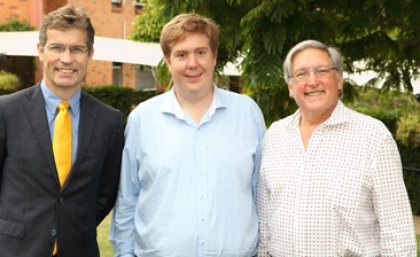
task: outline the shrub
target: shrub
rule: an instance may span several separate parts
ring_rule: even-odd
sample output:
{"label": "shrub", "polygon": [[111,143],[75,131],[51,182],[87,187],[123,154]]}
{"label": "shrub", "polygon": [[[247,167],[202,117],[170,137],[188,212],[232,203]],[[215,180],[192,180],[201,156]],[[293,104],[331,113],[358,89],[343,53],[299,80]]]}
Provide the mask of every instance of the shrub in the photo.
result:
{"label": "shrub", "polygon": [[396,134],[396,138],[400,143],[404,145],[412,148],[416,148],[420,147],[420,116],[415,114],[408,114],[401,117],[398,122]]}
{"label": "shrub", "polygon": [[15,91],[19,89],[21,85],[20,79],[14,74],[1,70],[0,73],[0,88],[6,91]]}
{"label": "shrub", "polygon": [[140,102],[144,101],[151,97],[155,96],[157,93],[153,91],[135,91],[131,88],[116,86],[108,86],[94,87],[84,86],[84,90],[88,93],[92,95],[100,100],[105,103],[121,111],[123,115],[125,121],[133,108],[137,106]]}

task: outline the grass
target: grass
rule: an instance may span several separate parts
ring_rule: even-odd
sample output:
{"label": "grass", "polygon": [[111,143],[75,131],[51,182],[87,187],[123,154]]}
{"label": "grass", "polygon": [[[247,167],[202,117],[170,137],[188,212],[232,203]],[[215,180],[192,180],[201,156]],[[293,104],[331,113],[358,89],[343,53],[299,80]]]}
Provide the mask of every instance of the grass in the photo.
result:
{"label": "grass", "polygon": [[416,235],[417,243],[417,256],[420,257],[420,235]]}
{"label": "grass", "polygon": [[[112,257],[113,255],[113,250],[111,245],[109,241],[109,229],[111,217],[111,213],[100,225],[98,228],[98,240],[100,251],[100,256],[103,257]],[[416,236],[418,248],[417,251],[417,256],[420,257],[420,234]]]}
{"label": "grass", "polygon": [[113,255],[113,250],[111,245],[109,241],[109,230],[111,217],[110,213],[103,221],[98,228],[98,232],[97,237],[100,250],[100,256],[103,257],[112,257]]}

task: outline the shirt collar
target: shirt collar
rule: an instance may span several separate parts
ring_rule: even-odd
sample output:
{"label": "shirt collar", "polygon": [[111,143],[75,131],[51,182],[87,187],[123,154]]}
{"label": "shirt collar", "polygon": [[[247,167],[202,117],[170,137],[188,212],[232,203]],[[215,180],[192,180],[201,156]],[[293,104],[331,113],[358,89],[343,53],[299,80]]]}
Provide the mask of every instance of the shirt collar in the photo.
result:
{"label": "shirt collar", "polygon": [[[341,123],[346,123],[349,119],[349,115],[350,109],[346,108],[343,103],[339,100],[338,100],[337,104],[333,112],[329,118],[321,124],[325,126],[343,124]],[[301,116],[301,109],[299,108],[292,116],[292,118],[290,122],[290,126],[293,127],[299,127]]]}
{"label": "shirt collar", "polygon": [[[185,119],[185,112],[180,105],[175,95],[176,86],[174,86],[168,93],[163,101],[162,110],[163,113],[169,113],[174,115],[179,119]],[[217,109],[222,108],[226,108],[226,106],[224,102],[219,88],[213,83],[213,87],[214,91],[211,103],[207,112],[210,117],[215,113]]]}
{"label": "shirt collar", "polygon": [[[47,86],[44,80],[42,80],[40,84],[41,90],[45,100],[46,108],[51,114],[55,114],[57,109],[58,104],[62,101],[62,99],[52,92]],[[79,90],[78,92],[69,99],[67,101],[70,105],[70,113],[73,117],[77,117],[79,113],[80,109],[80,103],[81,91]]]}

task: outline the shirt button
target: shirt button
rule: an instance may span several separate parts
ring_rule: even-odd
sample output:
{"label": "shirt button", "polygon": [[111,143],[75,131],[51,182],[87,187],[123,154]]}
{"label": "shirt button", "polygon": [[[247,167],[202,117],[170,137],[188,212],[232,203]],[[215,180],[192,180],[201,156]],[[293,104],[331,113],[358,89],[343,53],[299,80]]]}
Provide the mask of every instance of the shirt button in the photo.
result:
{"label": "shirt button", "polygon": [[53,235],[53,237],[57,236],[57,230],[55,229],[51,229],[50,233],[52,237]]}
{"label": "shirt button", "polygon": [[204,217],[203,217],[201,217],[201,221],[203,221],[204,223],[205,219]]}
{"label": "shirt button", "polygon": [[201,240],[200,243],[202,245],[204,245],[206,242],[207,241]]}
{"label": "shirt button", "polygon": [[63,198],[61,197],[59,197],[58,200],[59,203],[62,203],[63,202]]}

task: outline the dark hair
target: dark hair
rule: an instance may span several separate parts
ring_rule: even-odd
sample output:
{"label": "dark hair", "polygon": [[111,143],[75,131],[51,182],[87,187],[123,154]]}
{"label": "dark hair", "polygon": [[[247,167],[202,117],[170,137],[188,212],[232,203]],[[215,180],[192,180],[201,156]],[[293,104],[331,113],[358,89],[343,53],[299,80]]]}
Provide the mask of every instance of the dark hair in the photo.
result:
{"label": "dark hair", "polygon": [[47,30],[51,29],[64,30],[72,28],[76,28],[87,32],[87,41],[86,43],[89,50],[93,49],[94,38],[95,32],[90,19],[84,11],[80,8],[75,7],[73,6],[67,5],[56,10],[51,12],[47,15],[44,18],[41,25],[39,35],[39,41],[41,46],[44,47],[46,43],[47,39]]}

